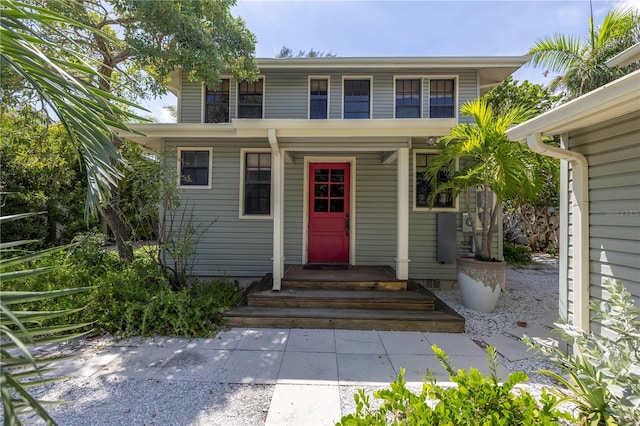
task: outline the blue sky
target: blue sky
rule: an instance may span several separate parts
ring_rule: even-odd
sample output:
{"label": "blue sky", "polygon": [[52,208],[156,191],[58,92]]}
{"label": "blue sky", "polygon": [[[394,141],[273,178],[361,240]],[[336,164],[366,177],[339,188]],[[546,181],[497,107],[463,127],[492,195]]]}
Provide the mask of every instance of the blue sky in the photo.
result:
{"label": "blue sky", "polygon": [[[588,0],[566,1],[562,0],[532,1],[528,0],[490,1],[480,0],[458,1],[404,1],[348,0],[334,1],[239,0],[232,13],[243,18],[247,26],[257,37],[256,57],[274,57],[284,45],[296,51],[313,49],[332,53],[342,57],[389,56],[523,56],[538,39],[556,33],[586,37],[589,27],[590,4]],[[605,14],[617,6],[640,8],[640,0],[623,0],[605,1],[593,0],[594,21],[598,26]],[[552,76],[544,77],[544,70],[526,66],[514,73],[514,78],[546,85]],[[173,121],[161,106],[175,104],[175,96],[148,101],[146,107],[162,122]]]}

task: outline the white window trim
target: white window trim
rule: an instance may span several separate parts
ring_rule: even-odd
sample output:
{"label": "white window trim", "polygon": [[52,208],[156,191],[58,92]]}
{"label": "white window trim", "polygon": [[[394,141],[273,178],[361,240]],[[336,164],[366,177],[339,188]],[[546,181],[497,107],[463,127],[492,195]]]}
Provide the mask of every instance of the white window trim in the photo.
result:
{"label": "white window trim", "polygon": [[[178,185],[181,189],[192,189],[196,190],[201,189],[211,189],[213,185],[213,147],[177,147],[177,156],[176,161],[177,165]],[[209,151],[208,180],[208,185],[181,185],[181,173],[182,169],[181,164],[181,155],[183,151]]]}
{"label": "white window trim", "polygon": [[427,88],[425,101],[426,109],[425,107],[428,117],[425,118],[430,118],[430,98],[431,84],[430,80],[450,79],[454,79],[454,117],[450,118],[458,119],[459,110],[460,108],[459,85],[459,75],[428,75],[423,78],[429,81],[427,85],[423,85],[423,91],[425,86]]}
{"label": "white window trim", "polygon": [[367,119],[372,119],[373,107],[374,103],[373,96],[374,90],[373,83],[374,85],[373,79],[373,75],[350,75],[342,77],[342,82],[341,105],[341,118],[344,119],[344,103],[345,105],[344,98],[345,97],[344,90],[344,82],[347,80],[366,80],[366,79],[370,80],[370,89],[369,112],[369,118]]}
{"label": "white window trim", "polygon": [[420,114],[419,118],[423,118],[424,114],[424,110],[425,100],[424,91],[425,83],[424,85],[425,75],[395,75],[393,83],[393,98],[392,102],[393,106],[393,118],[402,120],[407,118],[396,118],[396,84],[397,80],[416,80],[416,79],[420,81]]}
{"label": "white window trim", "polygon": [[[247,120],[245,119],[254,120],[249,118],[239,118],[239,100],[240,94],[239,89],[239,85],[242,81],[236,81],[235,86],[235,94],[236,92],[235,101],[235,115],[236,119]],[[266,93],[266,79],[264,75],[258,75],[256,81],[262,79],[263,81],[262,115],[261,119],[265,119],[265,115]],[[231,98],[231,93],[229,97]]]}
{"label": "white window trim", "polygon": [[[201,92],[202,105],[201,112],[201,123],[205,124],[228,124],[228,123],[206,123],[206,96],[207,86],[204,82],[202,83]],[[230,117],[229,118],[229,124],[231,122],[231,94],[233,85],[235,80],[234,80],[232,75],[220,75],[221,80],[225,79],[229,79],[229,113]]]}
{"label": "white window trim", "polygon": [[329,75],[308,75],[307,96],[307,119],[311,119],[310,115],[311,113],[310,107],[311,103],[310,93],[311,89],[310,84],[311,86],[311,80],[316,80],[327,79],[327,119],[331,118],[330,117],[330,106],[331,80]]}
{"label": "white window trim", "polygon": [[[454,207],[450,208],[436,207],[432,208],[426,207],[418,207],[416,204],[416,183],[417,163],[416,158],[417,154],[437,154],[439,150],[435,149],[414,149],[412,154],[413,168],[413,172],[411,177],[412,185],[412,199],[413,211],[418,212],[459,212],[459,197],[456,197],[454,201]],[[457,171],[459,167],[459,160],[456,158],[455,165]]]}
{"label": "white window trim", "polygon": [[[273,215],[273,163],[274,159],[272,150],[263,148],[240,148],[240,179],[239,202],[239,219],[259,220],[272,219]],[[245,214],[244,208],[245,180],[245,159],[247,153],[266,153],[271,154],[271,169],[270,202],[270,215],[265,215]]]}

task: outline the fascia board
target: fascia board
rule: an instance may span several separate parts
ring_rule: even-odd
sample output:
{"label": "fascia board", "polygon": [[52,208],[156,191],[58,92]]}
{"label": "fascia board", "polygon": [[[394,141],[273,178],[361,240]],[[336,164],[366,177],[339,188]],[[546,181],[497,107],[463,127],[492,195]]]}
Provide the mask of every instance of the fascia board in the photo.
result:
{"label": "fascia board", "polygon": [[613,66],[622,67],[629,65],[634,62],[640,61],[640,43],[637,43],[618,54],[607,61],[606,60],[606,65],[610,67],[615,67]]}
{"label": "fascia board", "polygon": [[640,70],[625,76],[528,121],[512,128],[506,132],[509,139],[519,141],[526,139],[530,135],[536,134],[547,135],[553,135],[560,134],[615,118],[640,109]]}
{"label": "fascia board", "polygon": [[356,58],[352,57],[314,58],[297,58],[279,59],[267,58],[257,59],[257,63],[260,69],[282,69],[287,68],[296,69],[319,68],[341,69],[348,68],[391,68],[395,69],[412,68],[446,68],[450,67],[461,68],[472,68],[519,67],[523,65],[529,60],[529,56],[510,56],[506,57],[378,57]]}

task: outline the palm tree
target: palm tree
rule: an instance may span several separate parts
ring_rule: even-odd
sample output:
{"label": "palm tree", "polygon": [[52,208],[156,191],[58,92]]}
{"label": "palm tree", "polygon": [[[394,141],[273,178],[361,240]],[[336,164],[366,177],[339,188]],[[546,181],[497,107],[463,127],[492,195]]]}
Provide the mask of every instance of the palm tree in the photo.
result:
{"label": "palm tree", "polygon": [[550,86],[551,90],[564,89],[568,98],[572,99],[599,87],[637,69],[638,65],[633,65],[623,68],[609,68],[606,64],[607,60],[640,41],[640,14],[633,10],[614,9],[606,15],[600,27],[596,28],[593,21],[593,13],[591,14],[589,31],[587,40],[576,36],[557,34],[538,40],[528,53],[530,57],[529,63],[534,66],[546,67],[549,71],[562,73],[551,81]]}
{"label": "palm tree", "polygon": [[[517,105],[496,114],[485,98],[479,98],[462,104],[461,114],[472,116],[474,123],[462,123],[455,126],[449,135],[442,138],[438,145],[438,153],[428,166],[426,176],[433,190],[429,200],[433,206],[438,193],[451,191],[454,197],[463,196],[466,211],[471,215],[471,197],[478,191],[478,206],[483,206],[480,216],[481,230],[480,244],[475,238],[477,260],[492,261],[491,245],[498,228],[498,213],[504,200],[516,198],[524,192],[533,198],[535,193],[542,187],[545,177],[534,173],[529,160],[532,153],[522,144],[509,141],[505,133],[510,126],[525,121],[533,116],[533,109]],[[450,170],[450,180],[438,184],[438,174],[444,170]],[[455,172],[455,161],[460,158],[461,168]],[[471,221],[474,234],[476,233],[475,222]]]}
{"label": "palm tree", "polygon": [[[116,163],[124,161],[110,140],[115,134],[113,128],[130,131],[121,119],[137,117],[116,105],[135,106],[129,102],[91,86],[88,82],[102,77],[87,63],[91,60],[70,47],[59,45],[43,36],[45,28],[54,31],[53,23],[83,28],[82,24],[47,9],[10,0],[2,0],[0,11],[0,63],[3,70],[3,89],[7,72],[21,79],[25,86],[33,90],[50,111],[55,114],[65,128],[86,170],[89,185],[85,212],[87,216],[96,214],[100,204],[108,200],[111,186],[117,182],[119,175]],[[87,289],[70,289],[51,292],[2,292],[0,303],[0,339],[3,343],[0,353],[0,391],[4,413],[4,424],[20,424],[19,415],[30,408],[48,424],[56,424],[39,402],[27,392],[28,387],[52,381],[41,375],[50,370],[45,366],[57,359],[33,356],[25,344],[57,341],[74,337],[70,335],[59,337],[57,333],[82,328],[88,324],[54,327],[39,327],[40,321],[59,317],[75,311],[71,310],[52,312],[28,312],[14,309],[15,304],[76,293]],[[46,271],[42,269],[29,268],[30,263],[49,252],[32,253],[12,258],[6,251],[33,241],[0,242],[0,282],[22,278]],[[49,48],[61,52],[55,59],[45,53]],[[1,217],[0,222],[17,219],[27,215],[17,215],[13,217]]]}

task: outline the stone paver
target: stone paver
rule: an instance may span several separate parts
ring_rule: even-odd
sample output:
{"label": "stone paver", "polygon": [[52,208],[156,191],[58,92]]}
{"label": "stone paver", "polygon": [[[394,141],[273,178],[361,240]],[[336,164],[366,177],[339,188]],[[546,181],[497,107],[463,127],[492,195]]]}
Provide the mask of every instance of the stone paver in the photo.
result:
{"label": "stone paver", "polygon": [[496,335],[484,338],[485,343],[495,347],[498,352],[510,361],[517,361],[530,358],[536,354],[533,350],[529,351],[528,346],[513,338],[502,335]]}
{"label": "stone paver", "polygon": [[[449,381],[449,375],[434,356],[430,345],[435,344],[447,352],[454,369],[467,369],[474,367],[486,374],[490,373],[486,360],[486,352],[465,334],[448,333],[396,332],[368,330],[256,329],[238,328],[224,331],[211,339],[177,339],[157,338],[102,342],[81,349],[79,357],[58,362],[56,374],[83,377],[100,377],[108,380],[145,379],[171,386],[181,383],[190,383],[194,386],[237,386],[241,384],[270,385],[273,394],[266,418],[266,425],[316,425],[333,424],[341,418],[340,405],[340,390],[357,386],[371,386],[383,388],[396,379],[401,369],[405,368],[405,379],[410,386],[419,386],[430,370],[441,384]],[[517,340],[523,333],[533,338],[551,335],[550,330],[541,325],[511,330],[514,337],[499,335],[486,338],[485,342],[492,345],[511,362],[536,356]],[[220,415],[215,408],[201,414],[213,419]],[[498,375],[504,380],[508,375],[508,370],[500,365]]]}
{"label": "stone paver", "polygon": [[339,388],[337,385],[292,385],[278,384],[275,388],[265,425],[269,426],[314,425],[334,425],[341,417],[341,412]]}

